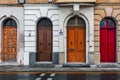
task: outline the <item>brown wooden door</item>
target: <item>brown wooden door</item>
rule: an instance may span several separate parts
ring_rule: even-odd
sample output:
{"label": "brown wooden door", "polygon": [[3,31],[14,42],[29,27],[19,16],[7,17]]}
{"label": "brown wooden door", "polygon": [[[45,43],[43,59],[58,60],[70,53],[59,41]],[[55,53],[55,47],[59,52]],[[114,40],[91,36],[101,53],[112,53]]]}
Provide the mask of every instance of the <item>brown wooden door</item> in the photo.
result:
{"label": "brown wooden door", "polygon": [[42,26],[44,27],[38,27],[37,30],[38,30],[37,33],[37,61],[52,61],[52,27],[46,27]]}
{"label": "brown wooden door", "polygon": [[11,26],[4,26],[3,29],[3,41],[2,54],[2,60],[5,61],[16,61],[17,57],[17,27]]}
{"label": "brown wooden door", "polygon": [[86,58],[86,51],[85,53],[86,49],[85,47],[87,46],[85,46],[86,44],[85,45],[86,39],[85,37],[86,33],[85,35],[86,30],[85,32],[85,27],[79,26],[74,26],[76,27],[70,26],[68,26],[67,33],[67,62],[85,62],[86,60],[85,56]]}

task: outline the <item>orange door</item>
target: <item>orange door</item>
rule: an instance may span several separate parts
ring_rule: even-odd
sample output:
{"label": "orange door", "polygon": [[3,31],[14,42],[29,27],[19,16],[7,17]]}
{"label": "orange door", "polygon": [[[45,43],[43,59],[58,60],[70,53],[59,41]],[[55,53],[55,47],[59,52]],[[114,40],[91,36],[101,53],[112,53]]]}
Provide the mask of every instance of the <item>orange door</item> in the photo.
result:
{"label": "orange door", "polygon": [[9,26],[4,26],[3,29],[3,43],[2,56],[3,61],[16,61],[17,53],[17,27],[11,26],[7,27]]}
{"label": "orange door", "polygon": [[85,49],[86,45],[85,47],[86,43],[85,45],[86,39],[85,37],[86,33],[85,35],[86,30],[85,32],[85,27],[75,26],[76,27],[71,26],[73,27],[69,26],[67,30],[67,36],[68,34],[67,39],[67,62],[85,62],[86,60],[85,61],[86,57],[85,59],[86,54],[85,50],[86,52],[86,47]]}

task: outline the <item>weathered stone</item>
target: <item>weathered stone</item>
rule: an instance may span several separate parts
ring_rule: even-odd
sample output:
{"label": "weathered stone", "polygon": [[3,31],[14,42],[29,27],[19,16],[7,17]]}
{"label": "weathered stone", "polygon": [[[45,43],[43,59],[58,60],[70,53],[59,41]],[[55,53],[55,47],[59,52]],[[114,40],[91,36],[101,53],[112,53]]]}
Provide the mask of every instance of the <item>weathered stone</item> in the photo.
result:
{"label": "weathered stone", "polygon": [[99,9],[101,10],[95,10],[95,14],[99,14],[100,15],[104,18],[105,16],[105,12],[103,8],[103,10]]}
{"label": "weathered stone", "polygon": [[94,14],[94,19],[100,21],[102,20],[102,16],[99,14],[95,15]]}

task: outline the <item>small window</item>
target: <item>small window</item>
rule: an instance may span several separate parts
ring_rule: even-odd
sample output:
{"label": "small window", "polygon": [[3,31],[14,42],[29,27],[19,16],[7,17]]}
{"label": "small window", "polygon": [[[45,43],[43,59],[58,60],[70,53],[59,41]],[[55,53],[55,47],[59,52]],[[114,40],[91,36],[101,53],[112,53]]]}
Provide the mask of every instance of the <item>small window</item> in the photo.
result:
{"label": "small window", "polygon": [[79,16],[75,16],[73,17],[69,20],[67,25],[70,26],[85,26],[85,21],[81,18]]}
{"label": "small window", "polygon": [[16,21],[12,19],[9,19],[5,20],[5,21],[3,25],[4,26],[17,26],[16,22],[14,22]]}
{"label": "small window", "polygon": [[116,26],[115,23],[115,22],[112,18],[108,17],[107,17],[103,19],[102,20],[100,24],[100,27],[103,28],[112,28]]}
{"label": "small window", "polygon": [[39,21],[37,25],[39,27],[52,27],[52,25],[51,21],[47,18],[43,18],[40,20]]}
{"label": "small window", "polygon": [[106,19],[103,19],[100,24],[100,27],[106,27]]}
{"label": "small window", "polygon": [[109,19],[109,23],[108,21],[109,25],[109,27],[115,27],[115,22],[111,19]]}

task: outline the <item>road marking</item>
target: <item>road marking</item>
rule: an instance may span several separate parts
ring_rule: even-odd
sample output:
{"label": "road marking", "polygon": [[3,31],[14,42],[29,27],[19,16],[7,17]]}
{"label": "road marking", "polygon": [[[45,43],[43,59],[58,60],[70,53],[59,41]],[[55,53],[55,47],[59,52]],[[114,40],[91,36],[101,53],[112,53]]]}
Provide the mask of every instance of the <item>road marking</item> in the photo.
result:
{"label": "road marking", "polygon": [[36,78],[36,80],[41,80],[43,78]]}
{"label": "road marking", "polygon": [[41,77],[46,75],[44,74],[46,73],[44,73],[40,74]]}
{"label": "road marking", "polygon": [[46,80],[52,80],[54,78],[49,78]]}
{"label": "road marking", "polygon": [[50,77],[54,77],[55,75],[55,73],[54,73],[50,75]]}

